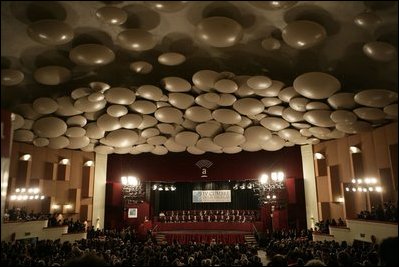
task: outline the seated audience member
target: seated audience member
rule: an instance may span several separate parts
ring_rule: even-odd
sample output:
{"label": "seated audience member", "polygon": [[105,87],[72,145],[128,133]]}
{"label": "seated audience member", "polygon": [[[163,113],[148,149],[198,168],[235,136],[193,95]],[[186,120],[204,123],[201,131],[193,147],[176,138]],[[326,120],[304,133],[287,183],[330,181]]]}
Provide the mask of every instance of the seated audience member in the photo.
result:
{"label": "seated audience member", "polygon": [[399,262],[398,261],[398,248],[399,250],[398,243],[398,237],[390,237],[383,240],[380,246],[379,255],[380,253],[380,262],[382,266],[398,266]]}

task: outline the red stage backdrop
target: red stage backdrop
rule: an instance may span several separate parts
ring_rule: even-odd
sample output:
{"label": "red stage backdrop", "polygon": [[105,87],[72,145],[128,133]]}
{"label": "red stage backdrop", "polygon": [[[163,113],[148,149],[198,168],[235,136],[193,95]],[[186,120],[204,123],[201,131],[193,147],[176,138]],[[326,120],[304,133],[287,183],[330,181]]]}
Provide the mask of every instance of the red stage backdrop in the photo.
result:
{"label": "red stage backdrop", "polygon": [[[122,154],[124,155],[114,154],[108,156],[107,176],[106,227],[122,227],[133,222],[126,220],[126,208],[124,211],[123,206],[120,180],[122,176],[134,175],[142,181],[167,182],[185,182],[190,181],[194,182],[205,181],[235,181],[257,179],[263,173],[269,174],[273,171],[284,171],[286,179],[302,181],[303,177],[300,147],[295,147],[287,147],[278,151],[273,151],[243,152],[236,154],[222,154],[206,153],[202,155],[192,155],[188,153],[169,153],[166,155],[160,156],[149,153],[145,153],[138,155]],[[150,203],[146,203],[142,208],[138,207],[138,218],[132,223],[136,226],[142,223],[145,216],[149,217],[151,213],[151,207]],[[303,195],[303,188],[298,192],[299,187],[292,184],[290,181],[287,187],[288,198],[291,203],[300,196]],[[297,214],[305,214],[304,206],[301,202],[298,208],[303,212],[298,210]],[[270,215],[263,216],[264,220],[270,219]],[[272,223],[265,221],[264,225]]]}

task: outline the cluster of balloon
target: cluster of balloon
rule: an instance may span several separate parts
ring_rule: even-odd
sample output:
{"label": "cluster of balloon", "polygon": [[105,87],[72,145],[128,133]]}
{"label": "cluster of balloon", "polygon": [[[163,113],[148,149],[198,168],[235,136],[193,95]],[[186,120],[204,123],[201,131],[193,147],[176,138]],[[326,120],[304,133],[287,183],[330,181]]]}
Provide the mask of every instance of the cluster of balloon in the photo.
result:
{"label": "cluster of balloon", "polygon": [[243,33],[242,26],[238,23],[230,18],[224,17],[214,16],[216,17],[209,17],[204,19],[197,25],[196,30],[196,35],[198,39],[207,44],[214,47],[230,47],[236,44],[242,39]]}
{"label": "cluster of balloon", "polygon": [[306,20],[300,20],[291,22],[283,29],[282,33],[282,37],[285,43],[290,46],[296,49],[307,49],[313,47],[322,43],[325,39],[327,35],[325,28],[321,25],[315,22]]}
{"label": "cluster of balloon", "polygon": [[[208,70],[200,70],[192,75],[192,83],[180,77],[164,77],[160,82],[160,87],[149,84],[144,84],[134,88],[114,87],[102,82],[91,82],[88,87],[75,88],[70,95],[56,98],[44,97],[37,98],[32,104],[21,104],[16,107],[13,124],[15,141],[27,142],[39,147],[79,149],[105,154],[116,153],[126,153],[137,154],[150,152],[159,155],[163,155],[169,152],[187,152],[198,155],[206,152],[219,153],[237,153],[243,150],[248,151],[268,150],[275,151],[287,146],[310,144],[316,144],[322,140],[340,138],[348,134],[358,133],[371,130],[373,124],[392,119],[397,119],[397,93],[389,90],[377,89],[363,90],[356,94],[341,92],[341,83],[332,75],[321,72],[310,72],[299,75],[289,87],[264,75],[246,76],[237,76],[233,73]],[[60,84],[70,78],[70,70],[59,66],[46,66],[35,71],[34,78],[42,84],[51,85]],[[71,56],[77,63],[85,65],[108,62],[112,57],[100,51],[107,51],[106,46],[94,45],[96,51],[86,54],[85,47],[76,47]],[[158,62],[169,65],[182,64],[185,56],[177,53],[166,53],[159,56]],[[144,73],[153,67],[148,63],[138,61],[131,64],[132,69],[140,73]],[[7,77],[17,83],[18,72],[3,70],[2,81]]]}

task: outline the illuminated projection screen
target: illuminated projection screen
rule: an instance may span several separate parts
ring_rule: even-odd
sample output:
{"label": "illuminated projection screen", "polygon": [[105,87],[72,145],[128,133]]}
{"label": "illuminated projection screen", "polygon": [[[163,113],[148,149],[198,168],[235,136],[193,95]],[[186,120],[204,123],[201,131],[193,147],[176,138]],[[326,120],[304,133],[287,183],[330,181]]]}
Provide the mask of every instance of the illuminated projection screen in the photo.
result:
{"label": "illuminated projection screen", "polygon": [[193,203],[216,203],[227,202],[231,202],[231,190],[193,190]]}

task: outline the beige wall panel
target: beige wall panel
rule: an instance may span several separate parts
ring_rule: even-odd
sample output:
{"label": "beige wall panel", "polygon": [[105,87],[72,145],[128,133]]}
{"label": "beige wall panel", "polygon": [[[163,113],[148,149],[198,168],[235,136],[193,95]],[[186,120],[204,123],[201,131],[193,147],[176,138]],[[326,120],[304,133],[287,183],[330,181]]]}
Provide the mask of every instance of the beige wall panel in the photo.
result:
{"label": "beige wall panel", "polygon": [[318,190],[318,201],[321,202],[330,202],[331,200],[330,185],[329,180],[327,176],[318,176],[320,177],[316,177],[316,181]]}
{"label": "beige wall panel", "polygon": [[396,122],[390,124],[385,127],[386,137],[388,145],[393,144],[397,144],[398,142],[398,123]]}
{"label": "beige wall panel", "polygon": [[335,165],[337,165],[339,160],[338,159],[338,151],[337,142],[336,140],[332,140],[327,142],[326,151],[325,155],[327,163],[328,166]]}
{"label": "beige wall panel", "polygon": [[368,133],[361,134],[362,152],[361,152],[363,160],[364,173],[364,177],[378,177],[379,173],[378,172],[378,168],[376,164],[376,156],[375,152],[373,139],[372,132],[366,132]]}
{"label": "beige wall panel", "polygon": [[373,137],[374,148],[377,167],[378,168],[389,168],[390,164],[389,159],[389,153],[387,139],[385,133],[385,129],[386,128],[382,127],[373,131],[372,135]]}
{"label": "beige wall panel", "polygon": [[339,140],[337,140],[337,144],[339,156],[338,162],[339,168],[339,173],[341,181],[342,182],[348,183],[350,182],[352,178],[351,174],[350,159],[349,147],[347,138],[343,138]]}
{"label": "beige wall panel", "polygon": [[330,219],[335,219],[337,221],[338,218],[344,218],[344,205],[341,203],[330,203],[330,208],[329,206],[330,212]]}

